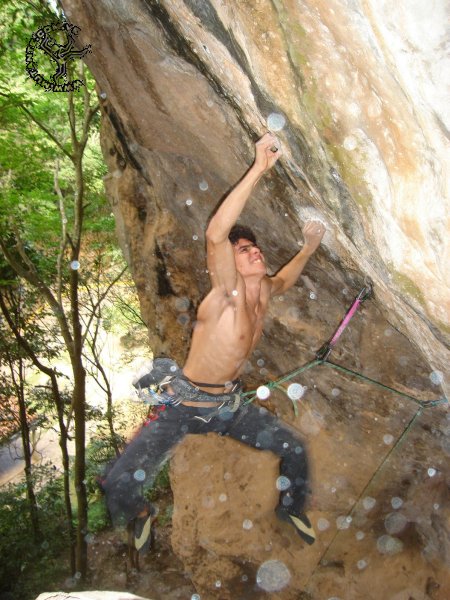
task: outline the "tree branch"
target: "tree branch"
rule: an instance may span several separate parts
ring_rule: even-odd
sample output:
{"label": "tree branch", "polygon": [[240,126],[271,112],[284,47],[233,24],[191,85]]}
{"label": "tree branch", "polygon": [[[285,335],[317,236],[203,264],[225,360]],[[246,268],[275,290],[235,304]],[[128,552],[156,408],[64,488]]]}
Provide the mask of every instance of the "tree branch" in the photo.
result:
{"label": "tree branch", "polygon": [[73,352],[73,341],[62,305],[60,305],[48,286],[42,281],[37,273],[26,269],[16,259],[0,237],[0,247],[8,263],[18,275],[30,283],[34,287],[38,289],[42,293],[58,321],[60,325],[62,334],[69,353]]}
{"label": "tree branch", "polygon": [[15,223],[11,223],[11,228],[15,236],[16,242],[16,248],[20,256],[29,270],[29,271],[38,276],[37,270],[34,264],[30,259],[26,253],[24,245],[18,229]]}
{"label": "tree branch", "polygon": [[73,161],[73,157],[71,153],[65,149],[63,145],[49,129],[38,119],[22,104],[17,105],[30,117],[32,121],[38,125],[47,135],[69,159]]}
{"label": "tree branch", "polygon": [[26,339],[21,334],[18,328],[14,322],[4,300],[4,295],[0,290],[0,309],[10,329],[14,335],[18,344],[26,353],[37,368],[42,372],[49,376],[54,372],[52,368],[45,366],[39,359]]}
{"label": "tree branch", "polygon": [[57,160],[55,165],[54,180],[54,188],[58,197],[62,231],[61,234],[60,249],[57,260],[57,297],[58,301],[62,306],[62,270],[64,254],[68,243],[67,232],[67,219],[65,210],[64,199],[59,183],[59,161]]}
{"label": "tree branch", "polygon": [[124,267],[120,273],[110,282],[106,289],[99,297],[96,302],[92,307],[92,312],[88,320],[88,323],[85,329],[85,332],[83,336],[83,342],[85,341],[87,333],[94,317],[97,309],[106,297],[111,289],[120,279],[126,271],[128,267]]}

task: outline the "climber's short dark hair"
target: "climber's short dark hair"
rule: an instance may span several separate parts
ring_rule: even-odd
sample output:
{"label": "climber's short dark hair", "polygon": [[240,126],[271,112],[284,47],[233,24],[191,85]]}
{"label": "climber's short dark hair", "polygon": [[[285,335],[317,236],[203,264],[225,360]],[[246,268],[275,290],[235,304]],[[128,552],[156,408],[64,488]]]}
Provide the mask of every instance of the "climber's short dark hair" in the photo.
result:
{"label": "climber's short dark hair", "polygon": [[237,243],[239,239],[244,239],[248,240],[257,246],[256,238],[254,233],[249,227],[241,225],[234,225],[230,231],[228,238],[233,245]]}

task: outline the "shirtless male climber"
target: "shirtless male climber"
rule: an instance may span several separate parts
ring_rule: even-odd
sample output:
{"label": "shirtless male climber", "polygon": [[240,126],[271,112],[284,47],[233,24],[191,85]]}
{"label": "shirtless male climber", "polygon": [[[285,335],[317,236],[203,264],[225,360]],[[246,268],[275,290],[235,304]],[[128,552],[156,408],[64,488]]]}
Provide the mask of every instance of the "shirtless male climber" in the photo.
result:
{"label": "shirtless male climber", "polygon": [[310,257],[318,247],[325,232],[323,223],[311,220],[303,227],[304,247],[273,277],[267,275],[264,256],[249,228],[235,225],[253,189],[263,174],[273,166],[280,156],[279,142],[268,132],[256,144],[256,155],[253,165],[224,200],[211,220],[206,231],[207,263],[212,289],[200,304],[187,360],[182,370],[172,359],[155,359],[152,370],[135,384],[140,392],[153,394],[159,406],[111,469],[103,483],[109,510],[114,524],[133,524],[136,550],[143,552],[148,548],[155,509],[144,499],[144,490],[151,487],[158,472],[176,445],[188,434],[216,433],[229,436],[252,447],[271,451],[280,457],[280,472],[284,482],[276,512],[278,517],[294,526],[302,539],[311,545],[315,538],[313,529],[303,510],[308,492],[308,468],[306,454],[298,433],[266,409],[250,404],[242,405],[239,392],[243,389],[238,378],[261,336],[269,300],[272,296],[282,294],[294,285]]}

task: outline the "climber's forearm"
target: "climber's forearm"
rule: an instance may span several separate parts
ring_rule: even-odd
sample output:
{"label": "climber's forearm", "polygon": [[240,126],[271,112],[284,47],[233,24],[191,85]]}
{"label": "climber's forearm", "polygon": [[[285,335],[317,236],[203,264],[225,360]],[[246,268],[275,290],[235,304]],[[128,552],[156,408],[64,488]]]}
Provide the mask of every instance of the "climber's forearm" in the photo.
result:
{"label": "climber's forearm", "polygon": [[261,168],[254,164],[241,180],[229,194],[222,203],[216,213],[211,220],[208,226],[206,233],[207,238],[215,243],[219,243],[226,240],[231,229],[238,219],[252,191],[264,172]]}
{"label": "climber's forearm", "polygon": [[272,295],[286,292],[289,289],[296,283],[309,259],[314,251],[311,251],[307,248],[303,248],[300,252],[295,255],[276,275],[270,278],[271,284],[271,293]]}

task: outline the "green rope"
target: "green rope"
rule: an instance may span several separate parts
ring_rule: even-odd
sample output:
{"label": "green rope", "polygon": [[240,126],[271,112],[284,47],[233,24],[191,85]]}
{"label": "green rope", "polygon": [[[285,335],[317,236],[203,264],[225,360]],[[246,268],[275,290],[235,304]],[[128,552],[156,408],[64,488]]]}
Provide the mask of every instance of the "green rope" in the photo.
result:
{"label": "green rope", "polygon": [[413,401],[421,407],[424,408],[441,404],[445,403],[448,400],[444,397],[438,400],[426,401],[422,401],[410,395],[395,389],[382,383],[368,377],[355,371],[346,368],[331,362],[325,359],[322,364],[329,366],[339,371],[347,373],[358,378],[367,382],[385,389],[394,393],[400,395]]}
{"label": "green rope", "polygon": [[[270,381],[263,385],[270,389],[276,388],[281,390],[286,394],[286,390],[281,385],[305,371],[318,365],[323,365],[328,366],[342,372],[346,373],[371,384],[382,388],[413,401],[422,408],[431,407],[449,402],[447,398],[443,397],[437,400],[423,401],[403,392],[391,387],[350,369],[341,366],[327,360],[315,359],[282,377],[274,381]],[[254,401],[257,397],[257,390],[253,390],[248,392],[243,392],[241,395],[248,398],[244,403],[244,405]],[[292,399],[295,415],[298,416],[297,402]]]}
{"label": "green rope", "polygon": [[[321,363],[323,361],[315,359],[301,367],[274,381],[271,381],[264,384],[266,388],[272,389],[276,388],[280,389],[286,394],[286,390],[280,385],[283,383],[290,380],[298,375],[303,372]],[[252,391],[240,393],[244,397],[250,397],[242,404],[244,405],[248,404],[254,401],[257,397],[257,390],[252,390]],[[298,416],[298,411],[296,401],[292,399],[295,416]]]}
{"label": "green rope", "polygon": [[[373,474],[355,501],[351,510],[348,515],[350,517],[354,514],[355,510],[361,499],[364,495],[391,456],[401,445],[404,441],[407,435],[413,426],[415,422],[422,413],[424,407],[420,406],[403,431],[392,448],[391,448]],[[306,589],[319,566],[323,563],[324,558],[325,558],[340,532],[339,528],[322,554],[313,571],[307,581],[305,587]]]}

